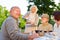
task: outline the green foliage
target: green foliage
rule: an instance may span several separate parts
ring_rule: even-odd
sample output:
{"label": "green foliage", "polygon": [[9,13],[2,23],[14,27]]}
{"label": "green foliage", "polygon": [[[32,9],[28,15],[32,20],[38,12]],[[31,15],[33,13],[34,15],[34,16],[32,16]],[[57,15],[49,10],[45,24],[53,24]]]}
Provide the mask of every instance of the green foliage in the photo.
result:
{"label": "green foliage", "polygon": [[57,10],[60,10],[60,2],[57,7]]}
{"label": "green foliage", "polygon": [[20,20],[19,27],[20,28],[24,29],[25,28],[26,20],[21,17],[23,16],[20,16]]}
{"label": "green foliage", "polygon": [[41,24],[41,19],[39,19],[38,26]]}
{"label": "green foliage", "polygon": [[0,29],[1,27],[1,26],[4,20],[9,16],[9,11],[5,8],[7,7],[2,7],[0,4]]}
{"label": "green foliage", "polygon": [[[54,10],[56,6],[55,2],[53,2],[50,0],[35,0],[31,1],[38,7],[38,13],[39,15],[43,13],[47,13],[51,15],[52,15],[52,13]],[[29,11],[31,5],[29,5],[28,8]]]}
{"label": "green foliage", "polygon": [[[7,7],[2,7],[0,4],[0,29],[1,27],[3,22],[9,15],[9,11],[5,8]],[[22,18],[22,16],[20,16],[19,21],[20,21],[19,26],[20,28],[24,28],[26,23],[25,19]]]}
{"label": "green foliage", "polygon": [[[57,9],[55,8],[57,8],[58,10],[59,6],[58,9],[56,5],[55,2],[54,2],[50,0],[29,0],[29,4],[30,2],[34,3],[34,6],[35,4],[38,8],[38,12],[36,12],[40,15],[44,14],[42,13],[47,13],[51,19],[51,15],[54,13],[51,13]],[[28,12],[30,9],[31,5],[32,7],[31,3],[28,7]]]}
{"label": "green foliage", "polygon": [[49,23],[53,25],[53,27],[55,23],[54,20],[51,19]]}
{"label": "green foliage", "polygon": [[[47,13],[49,16],[49,23],[52,23],[51,19],[52,21],[51,16],[52,14],[53,16],[53,12],[57,10],[60,10],[60,2],[58,7],[55,3],[55,2],[52,1],[54,0],[29,0],[29,3],[35,3],[33,4],[36,5],[38,9],[38,12],[36,12],[40,15],[44,14],[42,13]],[[31,6],[33,5],[31,4],[28,6],[28,11],[29,11]],[[53,23],[54,23],[54,22],[53,21]]]}

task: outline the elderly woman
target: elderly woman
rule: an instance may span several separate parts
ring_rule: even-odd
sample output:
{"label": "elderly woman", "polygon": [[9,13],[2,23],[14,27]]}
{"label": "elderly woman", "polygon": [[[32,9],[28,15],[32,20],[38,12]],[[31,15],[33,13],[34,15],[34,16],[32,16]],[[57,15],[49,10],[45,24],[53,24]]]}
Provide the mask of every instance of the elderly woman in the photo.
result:
{"label": "elderly woman", "polygon": [[53,31],[52,25],[49,23],[48,24],[49,19],[49,15],[47,14],[43,14],[41,17],[41,23],[38,28],[39,32],[40,31],[39,35],[42,36],[44,36],[45,33],[48,33]]}
{"label": "elderly woman", "polygon": [[43,14],[41,18],[41,23],[38,28],[38,31],[39,29],[42,33],[43,31],[42,35],[44,32],[48,32],[53,30],[52,26],[49,22],[48,24],[49,19],[49,15],[47,14]]}
{"label": "elderly woman", "polygon": [[25,33],[29,33],[37,29],[38,19],[38,13],[37,15],[38,8],[34,5],[30,7],[30,11],[23,17],[28,21],[26,21],[25,32]]}

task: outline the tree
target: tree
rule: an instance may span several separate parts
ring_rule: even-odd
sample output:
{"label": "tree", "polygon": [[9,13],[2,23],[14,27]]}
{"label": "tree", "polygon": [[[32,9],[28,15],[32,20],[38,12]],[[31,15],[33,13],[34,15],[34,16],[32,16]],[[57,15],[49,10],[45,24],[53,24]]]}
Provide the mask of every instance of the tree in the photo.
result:
{"label": "tree", "polygon": [[[2,24],[4,20],[8,17],[10,12],[6,9],[7,8],[0,5],[0,30],[2,25]],[[21,17],[23,16],[20,16],[19,21],[20,21],[19,26],[19,28],[25,28],[26,21],[24,21],[26,20]]]}
{"label": "tree", "polygon": [[[57,6],[54,1],[53,3],[53,0],[29,0],[29,3],[34,3],[34,5],[36,5],[38,9],[38,12],[36,12],[40,15],[44,14],[42,13],[47,13],[49,16],[51,21],[51,16],[53,13],[51,12],[54,12],[56,10]],[[29,4],[28,9],[29,12],[31,6],[33,5]],[[50,21],[49,20],[49,22],[50,22]]]}
{"label": "tree", "polygon": [[1,26],[4,20],[9,16],[9,11],[5,8],[7,7],[2,7],[0,4],[0,29],[1,27]]}
{"label": "tree", "polygon": [[22,18],[22,14],[19,19],[20,20],[19,24],[19,28],[24,29],[26,24],[26,20]]}
{"label": "tree", "polygon": [[57,10],[60,10],[60,3],[58,3]]}
{"label": "tree", "polygon": [[[38,8],[38,12],[36,12],[40,15],[44,13],[49,13],[47,14],[52,15],[53,10],[54,12],[55,7],[57,7],[54,1],[53,3],[51,0],[29,0],[29,4],[31,2],[35,3],[33,4],[36,5]],[[30,9],[31,5],[29,5],[28,7],[28,11]]]}

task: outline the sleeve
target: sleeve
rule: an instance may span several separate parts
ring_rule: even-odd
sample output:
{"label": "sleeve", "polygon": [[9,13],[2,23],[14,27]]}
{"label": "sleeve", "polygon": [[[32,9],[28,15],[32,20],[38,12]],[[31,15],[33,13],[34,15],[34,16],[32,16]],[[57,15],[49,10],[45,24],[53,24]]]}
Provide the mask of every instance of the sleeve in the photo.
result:
{"label": "sleeve", "polygon": [[22,34],[19,30],[17,25],[15,21],[11,20],[7,20],[6,24],[6,28],[9,36],[12,40],[28,40],[28,35],[26,34]]}

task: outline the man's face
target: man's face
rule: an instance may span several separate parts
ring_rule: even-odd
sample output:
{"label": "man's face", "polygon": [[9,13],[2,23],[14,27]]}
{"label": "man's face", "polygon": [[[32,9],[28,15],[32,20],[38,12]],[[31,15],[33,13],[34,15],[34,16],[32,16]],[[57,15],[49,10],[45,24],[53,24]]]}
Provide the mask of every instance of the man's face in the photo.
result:
{"label": "man's face", "polygon": [[14,8],[13,10],[12,8],[11,15],[15,18],[19,18],[20,14],[20,9],[18,8]]}
{"label": "man's face", "polygon": [[34,7],[32,7],[31,10],[32,13],[35,13],[36,12],[36,8]]}

